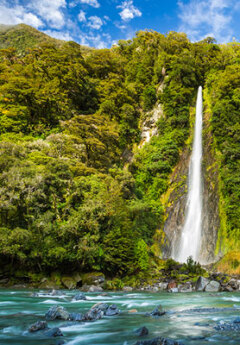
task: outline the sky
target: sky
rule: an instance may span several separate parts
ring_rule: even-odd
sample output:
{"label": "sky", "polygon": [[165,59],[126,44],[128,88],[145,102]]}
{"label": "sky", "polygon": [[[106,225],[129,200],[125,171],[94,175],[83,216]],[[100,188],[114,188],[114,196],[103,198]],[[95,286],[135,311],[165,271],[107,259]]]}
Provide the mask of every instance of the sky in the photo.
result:
{"label": "sky", "polygon": [[66,40],[73,40],[81,44],[99,48],[110,47],[120,39],[132,39],[137,31],[147,29],[152,29],[164,34],[171,31],[185,32],[191,41],[197,41],[209,36],[214,37],[218,43],[225,43],[234,40],[240,41],[240,0],[123,0],[0,0],[0,24],[15,24],[24,23],[32,26],[53,37]]}

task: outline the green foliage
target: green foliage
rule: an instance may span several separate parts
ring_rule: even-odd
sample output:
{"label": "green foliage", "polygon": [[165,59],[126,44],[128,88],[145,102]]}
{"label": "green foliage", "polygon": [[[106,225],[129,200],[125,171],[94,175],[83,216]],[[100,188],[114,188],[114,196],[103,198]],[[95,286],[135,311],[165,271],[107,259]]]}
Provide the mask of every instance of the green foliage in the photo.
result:
{"label": "green foliage", "polygon": [[188,274],[199,275],[203,275],[203,274],[205,271],[198,262],[194,261],[192,257],[188,257],[187,262],[183,265],[182,270],[188,272]]}
{"label": "green foliage", "polygon": [[[0,44],[7,37],[0,53],[0,258],[4,263],[36,272],[73,271],[101,271],[111,277],[145,274],[151,268],[153,256],[151,249],[156,229],[164,223],[164,216],[161,195],[167,191],[169,176],[178,162],[180,154],[189,135],[189,107],[194,104],[199,83],[203,83],[208,73],[208,84],[214,104],[212,126],[226,167],[221,170],[226,188],[223,193],[226,198],[227,213],[231,223],[230,228],[237,233],[237,226],[238,176],[232,172],[237,171],[239,128],[237,123],[239,102],[239,69],[235,66],[219,72],[217,81],[213,69],[220,68],[223,55],[225,63],[231,65],[232,61],[227,51],[223,50],[209,39],[198,43],[190,43],[185,34],[172,32],[165,36],[153,31],[139,31],[133,40],[123,41],[111,49],[85,50],[74,42],[60,42],[43,35],[34,29],[22,25],[3,29],[0,33]],[[126,153],[140,143],[140,118],[144,116],[144,112],[153,108],[157,99],[162,103],[164,114],[158,121],[158,135],[137,152],[127,168],[124,158]],[[240,56],[238,47],[230,46],[238,62]],[[120,279],[108,284],[117,288],[123,287]],[[166,265],[167,269],[178,264],[169,261]],[[164,80],[164,89],[159,87]]]}

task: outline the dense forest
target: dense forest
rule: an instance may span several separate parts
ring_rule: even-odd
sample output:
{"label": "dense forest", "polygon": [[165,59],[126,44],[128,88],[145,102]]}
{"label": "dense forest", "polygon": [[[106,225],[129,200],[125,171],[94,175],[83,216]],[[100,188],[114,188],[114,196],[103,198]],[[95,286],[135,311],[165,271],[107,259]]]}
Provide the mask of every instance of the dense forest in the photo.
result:
{"label": "dense forest", "polygon": [[[161,197],[167,192],[171,173],[178,162],[182,151],[189,141],[192,131],[190,108],[195,106],[197,89],[200,84],[205,88],[205,107],[210,113],[210,128],[213,138],[212,149],[215,153],[219,171],[219,210],[221,223],[216,251],[228,255],[234,255],[235,265],[240,265],[240,126],[239,122],[240,104],[240,44],[235,42],[220,46],[210,38],[192,44],[184,33],[170,32],[166,35],[151,31],[139,31],[132,40],[120,41],[110,49],[88,49],[73,42],[60,42],[43,36],[34,29],[22,25],[0,32],[0,159],[0,258],[2,266],[17,270],[21,267],[30,272],[47,272],[100,271],[110,277],[135,275],[147,271],[156,264],[161,256],[161,245],[164,240],[161,234],[165,219],[165,212]],[[161,104],[164,113],[157,121],[157,134],[148,142],[141,146],[141,124],[153,110],[156,104]]]}

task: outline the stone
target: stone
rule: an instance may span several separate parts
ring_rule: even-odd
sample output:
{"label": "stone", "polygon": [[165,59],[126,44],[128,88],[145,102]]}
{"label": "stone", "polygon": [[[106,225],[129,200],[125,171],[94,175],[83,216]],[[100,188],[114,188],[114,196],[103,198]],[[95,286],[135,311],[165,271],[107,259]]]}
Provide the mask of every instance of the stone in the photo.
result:
{"label": "stone", "polygon": [[61,281],[64,287],[65,287],[70,290],[71,289],[75,289],[77,287],[77,283],[73,278],[69,277],[62,277]]}
{"label": "stone", "polygon": [[185,293],[188,292],[192,292],[192,286],[190,282],[188,282],[184,284],[180,284],[178,287],[179,292]]}
{"label": "stone", "polygon": [[112,316],[116,315],[120,313],[120,311],[114,303],[112,306],[111,304],[105,312],[105,315],[108,316]]}
{"label": "stone", "polygon": [[213,280],[209,282],[210,283],[206,285],[205,290],[207,292],[218,292],[220,289],[220,283],[216,281],[213,281]]}
{"label": "stone", "polygon": [[47,337],[54,337],[63,336],[63,335],[60,329],[56,327],[49,329],[44,332],[44,335]]}
{"label": "stone", "polygon": [[149,334],[149,333],[148,329],[144,326],[142,327],[141,327],[134,332],[136,335],[142,337],[140,336],[145,336]]}
{"label": "stone", "polygon": [[104,312],[98,308],[94,308],[90,309],[86,314],[85,312],[84,319],[84,320],[89,321],[95,321],[102,318],[104,314]]}
{"label": "stone", "polygon": [[98,272],[94,272],[92,273],[87,273],[82,276],[82,281],[83,285],[91,285],[103,285],[105,281],[105,277],[104,274]]}
{"label": "stone", "polygon": [[75,312],[71,313],[70,312],[69,317],[71,321],[75,321],[80,322],[85,320],[84,315],[80,313],[73,313]]}
{"label": "stone", "polygon": [[51,320],[59,319],[64,320],[68,320],[70,319],[70,315],[66,309],[64,307],[60,306],[52,306],[47,312],[45,315],[46,320],[53,321]]}
{"label": "stone", "polygon": [[80,292],[76,294],[76,295],[71,299],[75,301],[83,300],[87,300],[87,299],[84,293]]}
{"label": "stone", "polygon": [[169,290],[175,288],[177,288],[177,286],[176,282],[170,282],[169,284],[168,282],[167,289]]}
{"label": "stone", "polygon": [[169,283],[161,282],[157,285],[159,286],[159,290],[167,290],[168,284]]}
{"label": "stone", "polygon": [[209,285],[209,280],[204,277],[200,276],[197,281],[196,284],[195,290],[198,291],[204,291],[204,290],[207,285],[208,283]]}
{"label": "stone", "polygon": [[102,292],[103,290],[104,289],[100,286],[97,286],[91,285],[88,290],[88,292]]}
{"label": "stone", "polygon": [[168,292],[173,293],[178,293],[179,291],[177,287],[176,288],[172,288],[168,290]]}
{"label": "stone", "polygon": [[133,288],[129,286],[124,286],[122,290],[125,292],[132,292],[133,290]]}
{"label": "stone", "polygon": [[48,325],[46,321],[37,321],[37,322],[29,326],[28,331],[29,332],[31,333],[36,332],[40,330],[42,330],[48,328]]}
{"label": "stone", "polygon": [[165,338],[159,337],[149,340],[138,341],[135,345],[183,345],[183,344],[177,341]]}
{"label": "stone", "polygon": [[165,312],[167,311],[163,310],[163,309],[161,305],[157,307],[150,313],[146,313],[145,315],[148,316],[157,317],[162,316],[167,313]]}
{"label": "stone", "polygon": [[52,278],[43,278],[40,283],[38,287],[41,289],[58,289],[59,287],[59,285],[54,281],[50,279]]}
{"label": "stone", "polygon": [[155,286],[152,288],[152,292],[158,292],[159,290],[159,288]]}
{"label": "stone", "polygon": [[132,309],[127,312],[129,313],[131,314],[132,313],[137,313],[138,312],[137,309]]}

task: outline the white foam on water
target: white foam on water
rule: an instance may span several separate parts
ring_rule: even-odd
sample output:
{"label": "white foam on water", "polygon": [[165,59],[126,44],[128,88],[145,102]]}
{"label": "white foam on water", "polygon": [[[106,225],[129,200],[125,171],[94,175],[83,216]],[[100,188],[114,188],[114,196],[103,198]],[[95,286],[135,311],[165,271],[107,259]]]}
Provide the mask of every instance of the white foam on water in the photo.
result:
{"label": "white foam on water", "polygon": [[[40,304],[59,304],[60,302],[55,300],[51,300],[50,299],[43,301],[37,303]],[[61,304],[66,303],[66,302],[61,301]]]}
{"label": "white foam on water", "polygon": [[12,334],[16,335],[20,333],[18,328],[13,326],[8,326],[10,327],[6,327],[2,329],[2,333],[7,334],[9,333]]}
{"label": "white foam on water", "polygon": [[232,296],[228,296],[230,297],[223,297],[223,300],[228,301],[240,302],[240,297]]}
{"label": "white foam on water", "polygon": [[76,337],[75,339],[67,343],[66,345],[72,345],[81,344],[81,341],[88,340],[88,341],[96,339],[105,338],[106,336],[108,337],[112,335],[112,336],[117,334],[114,333],[99,333],[95,334],[88,334]]}
{"label": "white foam on water", "polygon": [[16,304],[16,302],[8,301],[2,301],[4,302],[0,302],[0,306],[3,305],[9,305]]}

